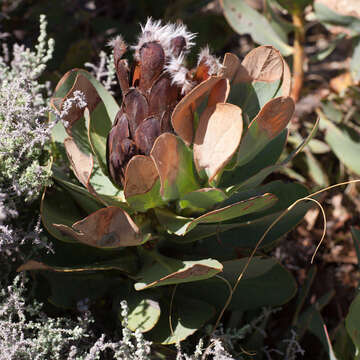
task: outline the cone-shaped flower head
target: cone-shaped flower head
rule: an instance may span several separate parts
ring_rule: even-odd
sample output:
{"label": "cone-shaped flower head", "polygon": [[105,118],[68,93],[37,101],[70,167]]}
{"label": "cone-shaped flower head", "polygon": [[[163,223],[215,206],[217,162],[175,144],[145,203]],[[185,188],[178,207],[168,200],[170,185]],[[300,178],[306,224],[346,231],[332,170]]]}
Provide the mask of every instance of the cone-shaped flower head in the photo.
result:
{"label": "cone-shaped flower head", "polygon": [[122,92],[123,101],[107,141],[107,153],[108,169],[113,181],[119,185],[124,185],[125,168],[131,158],[135,155],[149,155],[155,140],[162,132],[172,132],[171,114],[178,101],[195,86],[220,70],[221,66],[217,59],[210,55],[208,48],[201,52],[198,63],[198,68],[194,71],[190,71],[185,66],[185,56],[193,45],[194,34],[190,33],[183,24],[170,24],[162,25],[161,21],[155,21],[148,19],[147,23],[141,27],[141,32],[136,45],[132,46],[134,52],[134,63],[130,68],[126,60],[122,58],[128,47],[120,36],[111,41],[110,45],[114,47],[114,59],[117,76]]}

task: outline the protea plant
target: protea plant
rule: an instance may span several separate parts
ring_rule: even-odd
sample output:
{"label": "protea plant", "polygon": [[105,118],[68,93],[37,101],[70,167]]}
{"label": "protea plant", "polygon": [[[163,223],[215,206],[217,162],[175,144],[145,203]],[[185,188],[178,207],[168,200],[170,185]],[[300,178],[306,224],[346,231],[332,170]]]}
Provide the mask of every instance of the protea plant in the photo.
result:
{"label": "protea plant", "polygon": [[[271,223],[295,200],[307,194],[306,188],[298,184],[274,180],[261,185],[270,174],[282,168],[301,148],[278,163],[287,138],[287,126],[294,112],[294,104],[290,96],[290,75],[288,67],[278,51],[270,46],[261,46],[251,51],[241,62],[235,55],[227,53],[222,63],[206,49],[201,50],[197,63],[193,69],[186,68],[186,56],[193,44],[194,36],[183,25],[163,24],[148,19],[133,50],[135,55],[132,64],[123,58],[129,49],[120,36],[113,41],[115,67],[121,90],[121,106],[94,77],[84,70],[74,69],[65,74],[58,84],[52,103],[56,113],[62,115],[62,120],[54,128],[54,186],[45,191],[42,201],[42,221],[54,243],[55,253],[29,262],[20,269],[40,269],[51,285],[51,301],[59,306],[72,307],[87,299],[92,307],[109,305],[95,300],[110,297],[113,311],[118,311],[119,299],[127,299],[131,311],[128,326],[146,333],[149,339],[166,344],[181,341],[212,319],[224,304],[229,294],[228,284],[233,284],[252,249]],[[296,286],[292,276],[272,258],[255,257],[232,299],[229,309],[244,311],[267,305],[279,305],[289,300],[294,294]],[[273,227],[260,246],[262,253],[303,218],[308,205],[296,208]],[[64,146],[75,177],[65,171],[57,157]],[[86,101],[86,108],[75,103],[79,96]]]}

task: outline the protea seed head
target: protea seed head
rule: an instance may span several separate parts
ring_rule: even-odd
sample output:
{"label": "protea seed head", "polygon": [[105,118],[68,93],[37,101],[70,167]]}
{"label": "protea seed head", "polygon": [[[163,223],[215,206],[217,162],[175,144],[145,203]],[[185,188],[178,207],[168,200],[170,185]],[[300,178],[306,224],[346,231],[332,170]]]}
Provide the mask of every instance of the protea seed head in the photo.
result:
{"label": "protea seed head", "polygon": [[116,117],[113,127],[108,136],[107,143],[107,155],[108,169],[113,181],[120,186],[124,184],[125,168],[130,159],[135,155],[149,155],[155,140],[162,132],[173,132],[171,121],[171,114],[174,108],[184,95],[200,82],[206,80],[215,67],[209,64],[216,63],[216,59],[211,56],[208,50],[200,52],[197,70],[191,71],[185,67],[185,55],[194,44],[193,41],[195,34],[190,33],[183,24],[168,24],[164,25],[159,21],[148,19],[147,23],[141,27],[142,31],[138,39],[138,43],[131,48],[135,51],[134,58],[134,63],[130,68],[126,60],[122,58],[128,48],[120,35],[110,43],[114,49],[114,60],[118,81],[122,91],[122,105]]}

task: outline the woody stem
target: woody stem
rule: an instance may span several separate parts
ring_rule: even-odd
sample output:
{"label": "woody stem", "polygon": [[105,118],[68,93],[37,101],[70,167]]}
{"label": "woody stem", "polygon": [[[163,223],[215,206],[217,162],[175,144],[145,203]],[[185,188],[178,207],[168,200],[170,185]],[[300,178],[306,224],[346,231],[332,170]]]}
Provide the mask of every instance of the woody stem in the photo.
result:
{"label": "woody stem", "polygon": [[294,50],[293,57],[293,82],[292,93],[291,95],[296,103],[299,99],[303,84],[304,78],[304,66],[305,54],[304,50],[305,36],[304,21],[303,14],[299,12],[292,15],[293,24],[295,28]]}

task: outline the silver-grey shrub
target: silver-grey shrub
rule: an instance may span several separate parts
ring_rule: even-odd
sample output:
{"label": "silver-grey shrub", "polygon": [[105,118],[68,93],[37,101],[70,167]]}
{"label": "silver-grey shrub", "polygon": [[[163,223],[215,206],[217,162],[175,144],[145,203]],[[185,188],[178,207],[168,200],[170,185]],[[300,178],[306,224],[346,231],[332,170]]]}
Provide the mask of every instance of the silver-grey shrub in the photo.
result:
{"label": "silver-grey shrub", "polygon": [[[40,18],[40,33],[37,44],[33,51],[22,45],[15,44],[10,50],[5,42],[6,36],[0,36],[1,49],[0,58],[0,255],[7,256],[16,249],[18,245],[30,238],[39,240],[38,232],[34,231],[35,215],[27,224],[10,225],[19,215],[19,209],[24,209],[28,203],[39,197],[42,188],[50,182],[51,171],[48,165],[49,157],[46,148],[49,142],[51,128],[47,122],[49,107],[49,86],[39,83],[39,78],[45,70],[47,62],[51,59],[54,48],[54,39],[47,39],[46,29],[47,23],[43,14]],[[29,232],[29,226],[33,226]]]}
{"label": "silver-grey shrub", "polygon": [[23,196],[27,201],[37,197],[42,186],[48,183],[50,170],[40,162],[44,152],[44,147],[50,136],[50,128],[47,122],[48,109],[48,97],[46,85],[38,83],[38,79],[45,69],[47,62],[51,59],[54,48],[54,39],[47,40],[46,29],[46,20],[44,14],[40,18],[40,34],[34,52],[21,45],[15,44],[10,52],[6,44],[2,44],[3,53],[0,57],[0,176],[1,192],[5,192],[10,196]]}
{"label": "silver-grey shrub", "polygon": [[[0,360],[93,360],[104,359],[127,360],[150,360],[150,343],[145,340],[140,332],[132,332],[125,327],[120,335],[114,334],[112,341],[108,341],[104,334],[97,338],[91,330],[93,320],[87,312],[76,320],[60,317],[54,319],[47,316],[42,310],[42,305],[35,301],[26,301],[25,290],[26,279],[21,276],[17,276],[12,284],[0,290]],[[127,318],[127,304],[122,302],[123,315]]]}

